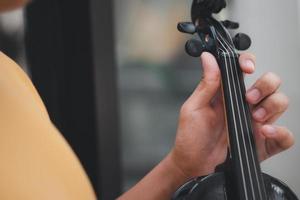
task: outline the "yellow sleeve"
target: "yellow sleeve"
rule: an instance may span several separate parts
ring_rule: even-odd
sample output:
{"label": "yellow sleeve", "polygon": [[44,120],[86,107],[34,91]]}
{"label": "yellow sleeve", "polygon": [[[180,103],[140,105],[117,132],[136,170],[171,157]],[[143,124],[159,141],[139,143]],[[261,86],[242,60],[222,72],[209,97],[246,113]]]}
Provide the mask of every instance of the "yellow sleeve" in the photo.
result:
{"label": "yellow sleeve", "polygon": [[17,64],[0,52],[0,199],[19,200],[78,200],[91,200],[96,199],[93,189],[79,161],[65,140],[51,122],[44,105],[42,101],[30,80]]}

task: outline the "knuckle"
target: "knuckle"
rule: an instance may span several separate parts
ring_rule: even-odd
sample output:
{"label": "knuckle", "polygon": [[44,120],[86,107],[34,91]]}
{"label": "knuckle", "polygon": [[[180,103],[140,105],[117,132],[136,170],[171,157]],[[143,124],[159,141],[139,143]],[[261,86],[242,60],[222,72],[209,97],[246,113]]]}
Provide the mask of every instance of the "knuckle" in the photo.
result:
{"label": "knuckle", "polygon": [[285,94],[281,93],[276,93],[268,97],[263,101],[262,106],[262,107],[266,109],[270,116],[272,116],[276,114],[285,112],[288,108],[289,104],[289,100],[287,96]]}
{"label": "knuckle", "polygon": [[212,84],[218,84],[219,80],[220,82],[221,77],[220,72],[219,74],[216,70],[214,73],[213,71],[209,77],[206,77],[201,81],[205,82],[203,83],[207,85]]}
{"label": "knuckle", "polygon": [[265,80],[270,81],[271,81],[277,84],[281,84],[281,80],[279,76],[276,74],[272,72],[267,72],[264,76]]}
{"label": "knuckle", "polygon": [[280,86],[282,81],[281,80],[279,76],[272,72],[268,72],[266,73],[265,73],[259,81],[258,85],[265,90],[269,92],[271,92],[275,90]]}
{"label": "knuckle", "polygon": [[285,94],[281,93],[275,93],[273,99],[272,108],[280,112],[284,111],[288,108],[289,104],[289,99]]}
{"label": "knuckle", "polygon": [[291,148],[294,144],[295,146],[295,137],[293,133],[291,132],[289,132],[291,140],[289,148],[290,146]]}
{"label": "knuckle", "polygon": [[195,90],[197,92],[202,92],[204,88],[207,88],[205,87],[209,86],[209,84],[207,80],[206,79],[202,79],[200,83],[200,85],[199,83]]}
{"label": "knuckle", "polygon": [[281,104],[283,109],[286,110],[288,108],[290,101],[289,103],[289,98],[284,94],[282,93],[277,94],[279,95],[280,101]]}
{"label": "knuckle", "polygon": [[294,145],[295,143],[295,137],[293,133],[287,128],[286,127],[282,127],[282,129],[285,134],[285,139],[284,137],[285,142],[285,146],[284,144],[285,149],[287,149]]}
{"label": "knuckle", "polygon": [[201,80],[200,84],[196,87],[196,91],[199,92],[205,92],[205,90],[209,88],[214,87],[219,84],[220,84],[221,79],[221,75],[218,73],[214,73],[216,74],[213,74],[209,77],[205,77],[205,78]]}
{"label": "knuckle", "polygon": [[186,102],[181,106],[180,111],[180,115],[184,116],[188,113],[189,113],[190,108],[189,110],[189,104]]}

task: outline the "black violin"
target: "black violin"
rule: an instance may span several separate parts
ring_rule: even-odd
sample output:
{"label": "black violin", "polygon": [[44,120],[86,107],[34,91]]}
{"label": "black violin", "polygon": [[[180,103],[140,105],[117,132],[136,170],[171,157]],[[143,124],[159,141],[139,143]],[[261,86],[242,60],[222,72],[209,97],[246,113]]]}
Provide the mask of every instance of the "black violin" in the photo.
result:
{"label": "black violin", "polygon": [[[245,50],[249,48],[251,44],[251,38],[245,34],[239,33],[233,39],[229,34],[227,29],[235,29],[239,27],[238,23],[226,20],[221,22],[212,17],[212,13],[218,12],[227,5],[224,0],[194,0],[192,6],[192,22],[178,23],[178,30],[184,33],[197,34],[200,39],[192,39],[187,42],[185,47],[188,54],[194,57],[199,57],[205,51],[212,53],[217,59],[220,69],[222,77],[222,86],[228,132],[229,144],[228,157],[225,163],[217,167],[215,173],[204,177],[195,178],[184,185],[174,194],[172,200],[259,200],[298,200],[297,196],[281,181],[266,174],[262,173],[258,159],[253,133],[252,124],[249,106],[245,98],[246,91],[242,72],[239,65],[237,50]],[[214,7],[212,2],[219,1]]]}

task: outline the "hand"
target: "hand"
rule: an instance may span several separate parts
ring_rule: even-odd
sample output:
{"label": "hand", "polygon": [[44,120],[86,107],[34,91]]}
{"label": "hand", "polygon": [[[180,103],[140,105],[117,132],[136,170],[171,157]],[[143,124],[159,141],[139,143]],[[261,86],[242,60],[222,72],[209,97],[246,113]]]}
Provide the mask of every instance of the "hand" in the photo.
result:
{"label": "hand", "polygon": [[[184,104],[181,109],[175,145],[170,154],[171,159],[175,166],[188,178],[209,174],[214,172],[216,166],[224,162],[227,154],[227,132],[224,118],[223,103],[220,87],[221,77],[218,65],[214,57],[208,53],[203,53],[201,57],[204,73],[204,78],[189,98]],[[278,91],[281,81],[279,77],[272,73],[267,73],[260,78],[256,82],[248,91],[246,95],[246,99],[252,107],[253,123],[255,138],[258,150],[258,154],[260,162],[274,155],[291,147],[294,143],[294,138],[291,132],[286,128],[272,125],[284,112],[288,106],[288,98],[282,93]],[[255,64],[255,59],[253,55],[249,54],[242,54],[239,60],[241,68],[244,73],[250,74],[254,72]]]}

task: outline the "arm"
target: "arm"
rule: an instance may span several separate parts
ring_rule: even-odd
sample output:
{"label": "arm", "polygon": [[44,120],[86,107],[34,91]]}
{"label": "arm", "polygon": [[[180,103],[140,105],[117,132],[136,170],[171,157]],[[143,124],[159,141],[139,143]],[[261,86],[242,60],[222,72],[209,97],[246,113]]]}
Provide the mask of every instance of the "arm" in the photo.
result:
{"label": "arm", "polygon": [[[201,57],[204,74],[204,78],[182,107],[180,113],[176,139],[174,147],[167,157],[133,188],[118,199],[121,200],[133,200],[137,199],[158,200],[170,199],[172,195],[181,184],[194,177],[206,175],[214,172],[216,166],[224,162],[226,158],[227,150],[227,140],[226,127],[224,118],[222,96],[220,92],[220,72],[216,61],[212,55],[204,52]],[[279,77],[272,73],[267,73],[260,78],[249,90],[246,95],[248,102],[253,108],[253,119],[256,143],[258,148],[259,158],[262,161],[292,146],[294,142],[293,136],[289,130],[283,127],[272,125],[287,108],[288,104],[288,100],[286,96],[278,91],[280,81]],[[255,60],[254,56],[250,54],[243,54],[240,58],[240,64],[243,71],[249,74],[253,73]]]}
{"label": "arm", "polygon": [[133,200],[137,199],[150,200],[170,199],[170,198],[173,193],[177,188],[188,180],[188,177],[184,174],[182,172],[173,162],[171,153],[162,161],[147,175],[134,187],[125,194],[117,199],[120,200]]}

